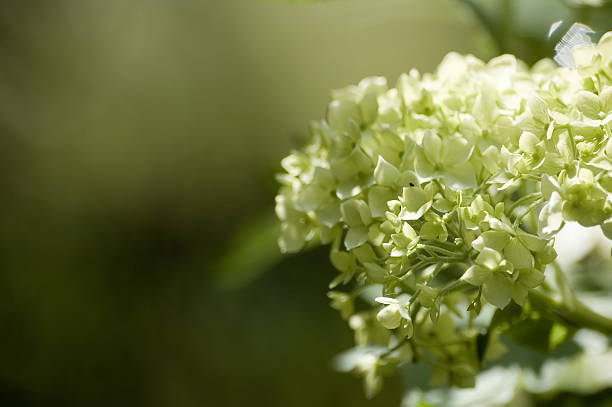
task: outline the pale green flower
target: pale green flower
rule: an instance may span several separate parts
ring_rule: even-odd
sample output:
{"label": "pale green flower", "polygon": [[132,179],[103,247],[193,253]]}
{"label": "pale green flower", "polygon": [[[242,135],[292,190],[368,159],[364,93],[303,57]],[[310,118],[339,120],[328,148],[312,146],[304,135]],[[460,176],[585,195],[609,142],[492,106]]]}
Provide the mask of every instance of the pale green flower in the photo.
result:
{"label": "pale green flower", "polygon": [[478,370],[478,363],[475,353],[469,350],[470,342],[467,338],[457,334],[456,326],[450,313],[447,311],[440,314],[439,318],[434,322],[428,321],[424,328],[426,335],[431,339],[432,345],[448,343],[453,344],[445,347],[433,346],[430,352],[437,357],[437,362],[434,368],[430,381],[433,386],[451,385],[459,387],[471,387],[474,383],[474,377]]}
{"label": "pale green flower", "polygon": [[353,297],[349,294],[336,291],[328,291],[328,296],[331,300],[331,307],[338,310],[341,314],[344,319],[348,319],[352,315],[354,311],[354,306]]}
{"label": "pale green flower", "polygon": [[540,212],[539,217],[540,228],[542,235],[547,236],[553,235],[561,229],[564,223],[563,212],[562,213],[563,203],[562,199],[558,191],[553,191],[550,195],[548,203],[544,206]]}
{"label": "pale green flower", "polygon": [[364,391],[367,399],[371,399],[381,390],[383,383],[383,371],[386,367],[386,361],[381,359],[380,355],[384,350],[384,348],[372,346],[361,346],[349,350],[337,356],[334,361],[334,365],[337,370],[347,372],[352,372],[363,377]]}
{"label": "pale green flower", "polygon": [[433,131],[429,130],[424,132],[421,144],[421,148],[417,154],[414,166],[416,173],[422,181],[428,181],[432,179],[441,179],[450,187],[454,189],[471,188],[476,187],[476,178],[474,169],[469,161],[473,151],[473,146],[464,138],[458,134],[446,137],[443,139]]}
{"label": "pale green flower", "polygon": [[[550,200],[544,213],[539,216],[548,223],[551,215],[555,216],[551,225],[555,226],[559,224],[559,213],[563,214],[563,219],[570,221],[577,221],[584,226],[592,226],[599,225],[612,215],[612,204],[609,193],[597,182],[591,170],[583,168],[573,177],[567,177],[562,184],[551,178],[546,178],[542,185],[542,191]],[[554,231],[554,227],[549,231]]]}
{"label": "pale green flower", "polygon": [[387,329],[394,329],[399,328],[401,324],[405,330],[407,329],[406,337],[411,337],[413,333],[412,321],[410,314],[410,308],[409,297],[402,296],[397,298],[380,297],[376,298],[376,302],[386,305],[385,307],[378,312],[377,317],[378,321]]}
{"label": "pale green flower", "polygon": [[476,264],[470,267],[463,275],[461,279],[475,286],[483,286],[483,294],[487,301],[500,308],[504,308],[509,303],[512,296],[512,282],[507,262],[503,260],[500,253],[490,248],[484,248],[480,253],[476,259]]}
{"label": "pale green flower", "polygon": [[[572,51],[575,69],[559,68],[550,60],[541,61],[531,68],[511,55],[503,55],[485,63],[472,56],[448,53],[434,74],[421,74],[415,70],[400,76],[394,88],[382,77],[366,78],[356,85],[334,91],[324,119],[311,125],[312,141],[282,160],[283,173],[276,177],[281,185],[275,209],[281,222],[279,242],[282,252],[294,252],[316,244],[331,244],[330,261],[339,272],[330,284],[330,290],[343,283],[345,292],[330,291],[331,303],[355,332],[355,341],[361,349],[350,370],[362,374],[368,396],[381,389],[383,370],[426,353],[435,359],[434,382],[469,386],[482,361],[499,355],[492,345],[500,332],[489,332],[489,346],[483,350],[481,332],[491,327],[484,310],[506,307],[512,301],[523,306],[530,290],[541,285],[547,265],[555,260],[554,239],[566,222],[576,221],[585,226],[600,226],[606,236],[612,237],[612,33],[606,33],[596,45],[577,47]],[[471,318],[482,319],[476,329]]]}

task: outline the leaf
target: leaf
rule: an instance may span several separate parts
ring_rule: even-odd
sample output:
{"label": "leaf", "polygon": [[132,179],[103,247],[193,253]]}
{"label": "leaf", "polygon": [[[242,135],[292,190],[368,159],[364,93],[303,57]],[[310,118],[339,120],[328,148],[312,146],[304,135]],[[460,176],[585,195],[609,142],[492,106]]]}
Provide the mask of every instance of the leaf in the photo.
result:
{"label": "leaf", "polygon": [[[490,331],[499,330],[503,336],[510,339],[517,345],[539,353],[539,361],[532,361],[540,363],[554,351],[559,354],[571,354],[576,352],[577,344],[568,342],[577,329],[563,322],[551,311],[542,308],[535,312],[528,303],[522,307],[512,302],[505,309],[496,311],[491,322]],[[531,362],[528,357],[525,362]],[[510,357],[507,362],[512,362]]]}
{"label": "leaf", "polygon": [[551,350],[555,349],[558,346],[570,335],[570,331],[567,326],[559,323],[554,323],[550,331],[549,340],[549,344],[548,349]]}
{"label": "leaf", "polygon": [[276,242],[279,229],[278,221],[273,214],[268,212],[254,216],[252,221],[245,224],[241,227],[229,238],[226,250],[211,266],[215,274],[214,278],[219,285],[227,289],[236,289],[247,284],[268,270],[283,257]]}

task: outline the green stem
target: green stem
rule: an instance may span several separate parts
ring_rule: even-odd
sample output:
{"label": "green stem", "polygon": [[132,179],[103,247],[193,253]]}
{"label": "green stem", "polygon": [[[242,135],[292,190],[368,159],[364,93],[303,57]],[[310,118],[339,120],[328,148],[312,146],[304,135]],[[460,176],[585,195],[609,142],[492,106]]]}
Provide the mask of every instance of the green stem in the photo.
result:
{"label": "green stem", "polygon": [[408,342],[408,338],[404,338],[391,348],[387,349],[384,353],[381,354],[381,358],[387,357],[395,351],[402,347],[404,344]]}
{"label": "green stem", "polygon": [[514,227],[518,227],[521,223],[523,219],[524,218],[531,213],[532,213],[535,208],[544,202],[544,198],[541,198],[536,201],[529,206],[523,213],[516,217],[514,224],[513,222]]}
{"label": "green stem", "polygon": [[427,249],[432,251],[436,251],[440,253],[448,256],[452,258],[454,258],[458,257],[456,252],[451,251],[434,245],[428,244],[418,244],[417,247],[421,249]]}
{"label": "green stem", "polygon": [[562,319],[578,327],[585,327],[602,333],[608,336],[612,335],[612,319],[606,317],[595,312],[576,299],[572,304],[568,304],[562,301],[557,300],[538,290],[530,290],[529,297],[535,308],[541,308],[549,310]]}
{"label": "green stem", "polygon": [[440,298],[450,292],[454,291],[461,290],[467,287],[471,287],[471,285],[463,280],[456,280],[451,282],[441,289],[436,297]]}
{"label": "green stem", "polygon": [[528,201],[539,198],[542,196],[542,192],[535,192],[524,196],[512,204],[509,208],[507,212],[510,216],[512,215],[515,209],[516,209],[521,205]]}

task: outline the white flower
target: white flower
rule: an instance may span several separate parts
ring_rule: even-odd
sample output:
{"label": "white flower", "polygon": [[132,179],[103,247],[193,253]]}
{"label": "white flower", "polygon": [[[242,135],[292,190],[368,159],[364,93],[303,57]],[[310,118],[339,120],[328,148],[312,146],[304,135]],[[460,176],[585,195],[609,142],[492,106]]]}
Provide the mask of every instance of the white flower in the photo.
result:
{"label": "white flower", "polygon": [[378,312],[377,317],[378,321],[387,329],[395,329],[399,327],[404,319],[404,324],[403,326],[408,332],[406,336],[411,337],[413,333],[412,321],[410,315],[410,297],[403,295],[397,298],[381,297],[377,297],[375,301],[387,306]]}

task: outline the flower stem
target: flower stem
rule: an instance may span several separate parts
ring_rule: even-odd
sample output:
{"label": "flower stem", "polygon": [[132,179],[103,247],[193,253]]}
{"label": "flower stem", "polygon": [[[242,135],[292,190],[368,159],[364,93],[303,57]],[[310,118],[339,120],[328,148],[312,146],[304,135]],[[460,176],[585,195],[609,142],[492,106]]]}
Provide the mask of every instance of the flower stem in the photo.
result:
{"label": "flower stem", "polygon": [[529,291],[529,297],[534,307],[547,309],[565,321],[570,323],[578,327],[585,327],[599,332],[608,336],[612,335],[612,319],[609,318],[595,312],[581,302],[577,300],[572,301],[572,304],[557,300],[541,291],[535,290]]}

